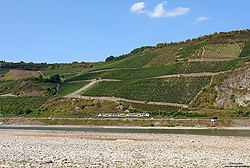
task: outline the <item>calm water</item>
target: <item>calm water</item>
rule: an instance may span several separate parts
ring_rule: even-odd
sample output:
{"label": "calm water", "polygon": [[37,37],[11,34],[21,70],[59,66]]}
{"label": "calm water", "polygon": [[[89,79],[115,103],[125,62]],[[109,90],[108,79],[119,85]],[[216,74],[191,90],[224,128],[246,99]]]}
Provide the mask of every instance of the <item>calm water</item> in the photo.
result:
{"label": "calm water", "polygon": [[241,130],[221,129],[140,129],[119,128],[96,128],[98,127],[91,128],[81,128],[73,127],[75,128],[63,127],[42,127],[44,126],[38,127],[19,127],[21,126],[16,127],[10,126],[12,127],[4,126],[0,126],[0,129],[11,129],[30,130],[38,130],[57,131],[69,131],[88,132],[95,132],[114,133],[140,133],[159,134],[183,134],[202,135],[207,135],[226,136],[249,136],[250,138],[250,130]]}

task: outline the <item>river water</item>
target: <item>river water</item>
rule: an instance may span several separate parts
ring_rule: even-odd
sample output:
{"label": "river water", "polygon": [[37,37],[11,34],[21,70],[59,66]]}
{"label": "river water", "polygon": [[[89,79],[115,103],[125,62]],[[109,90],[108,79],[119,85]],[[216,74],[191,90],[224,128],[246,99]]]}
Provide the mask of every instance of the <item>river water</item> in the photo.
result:
{"label": "river water", "polygon": [[176,129],[178,128],[172,129],[168,129],[164,128],[164,129],[157,128],[151,129],[143,128],[112,128],[92,127],[86,127],[88,128],[82,127],[63,127],[43,126],[0,126],[0,129],[9,129],[30,130],[36,130],[57,131],[68,131],[89,132],[94,132],[115,133],[138,133],[159,134],[182,134],[201,135],[205,135],[226,136],[246,136],[250,137],[250,130],[229,129],[208,128],[200,129]]}

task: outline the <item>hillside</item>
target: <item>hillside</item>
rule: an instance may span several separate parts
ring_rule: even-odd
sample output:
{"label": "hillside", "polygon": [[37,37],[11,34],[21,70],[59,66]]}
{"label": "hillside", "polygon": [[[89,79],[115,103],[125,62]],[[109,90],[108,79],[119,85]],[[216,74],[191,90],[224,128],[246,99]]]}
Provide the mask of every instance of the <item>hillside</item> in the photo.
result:
{"label": "hillside", "polygon": [[43,63],[39,64],[22,62],[16,63],[0,62],[0,98],[2,103],[0,105],[0,115],[5,116],[25,115],[30,116],[86,117],[95,117],[97,113],[118,112],[148,112],[153,115],[177,117],[184,116],[209,117],[215,115],[219,116],[246,117],[250,116],[250,74],[250,30],[235,31],[216,33],[193,39],[189,39],[178,43],[161,43],[154,46],[147,46],[138,48],[127,54],[116,57],[111,56],[107,58],[105,62],[91,63],[83,63],[74,62],[70,64],[49,64]]}

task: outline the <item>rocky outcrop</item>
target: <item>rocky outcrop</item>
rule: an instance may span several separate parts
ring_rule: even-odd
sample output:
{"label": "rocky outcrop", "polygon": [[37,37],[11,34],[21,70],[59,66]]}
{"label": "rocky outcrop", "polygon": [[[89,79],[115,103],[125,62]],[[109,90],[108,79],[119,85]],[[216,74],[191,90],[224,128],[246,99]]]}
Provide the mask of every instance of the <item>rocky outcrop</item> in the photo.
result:
{"label": "rocky outcrop", "polygon": [[216,100],[213,105],[216,106],[222,106],[226,108],[236,108],[240,106],[246,107],[250,105],[250,65],[248,64],[244,67],[236,70],[229,73],[228,78],[226,79],[219,85],[214,86],[214,87],[217,92],[217,96]]}

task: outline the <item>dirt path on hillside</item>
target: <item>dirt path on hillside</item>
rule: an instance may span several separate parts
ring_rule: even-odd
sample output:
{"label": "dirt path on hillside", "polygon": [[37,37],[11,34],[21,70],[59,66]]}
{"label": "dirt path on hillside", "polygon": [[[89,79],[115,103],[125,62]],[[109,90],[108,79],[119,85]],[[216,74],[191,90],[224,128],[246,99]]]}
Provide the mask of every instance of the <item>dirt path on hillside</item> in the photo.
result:
{"label": "dirt path on hillside", "polygon": [[95,79],[91,80],[87,80],[73,81],[68,83],[76,83],[85,81],[89,81],[91,82],[78,90],[66,96],[66,97],[70,97],[78,95],[78,94],[87,89],[96,83],[104,81],[119,81],[121,80],[107,79],[102,79],[98,80]]}
{"label": "dirt path on hillside", "polygon": [[11,93],[6,94],[0,95],[0,97],[17,97],[17,96]]}
{"label": "dirt path on hillside", "polygon": [[114,69],[109,69],[97,70],[84,73],[86,74],[93,73],[102,72],[116,70],[121,70],[125,69],[123,70],[130,69],[141,69],[139,68],[112,68]]}
{"label": "dirt path on hillside", "polygon": [[115,82],[120,81],[122,80],[112,79],[97,79],[99,80],[93,79],[89,79],[91,80],[82,80],[67,82],[68,83],[76,83],[89,81],[90,82],[94,81],[98,82],[107,81],[117,81]]}
{"label": "dirt path on hillside", "polygon": [[209,61],[230,61],[235,59],[226,58],[228,59],[223,59],[217,58],[219,59],[205,58],[200,58],[196,59],[188,59],[188,62],[196,62]]}
{"label": "dirt path on hillside", "polygon": [[91,82],[80,89],[68,95],[67,96],[67,97],[71,97],[76,95],[87,89],[96,83],[98,82],[95,80],[91,81]]}
{"label": "dirt path on hillside", "polygon": [[[162,78],[175,77],[195,77],[208,76],[212,76],[227,72],[229,71],[223,71],[221,72],[211,72],[195,73],[181,74],[165,75],[161,76],[153,77],[152,78]],[[152,79],[150,78],[148,78],[146,79]]]}
{"label": "dirt path on hillside", "polygon": [[[75,98],[90,99],[102,100],[113,101],[124,101],[128,102],[137,103],[144,104],[145,102],[146,101],[133,100],[129,100],[124,98],[110,97],[99,97],[87,96],[83,96],[77,95],[73,96],[72,96],[69,95],[64,97],[68,97]],[[162,102],[147,102],[147,104],[156,105],[166,105],[170,106],[183,107],[187,107],[187,105],[183,104],[172,103]]]}

